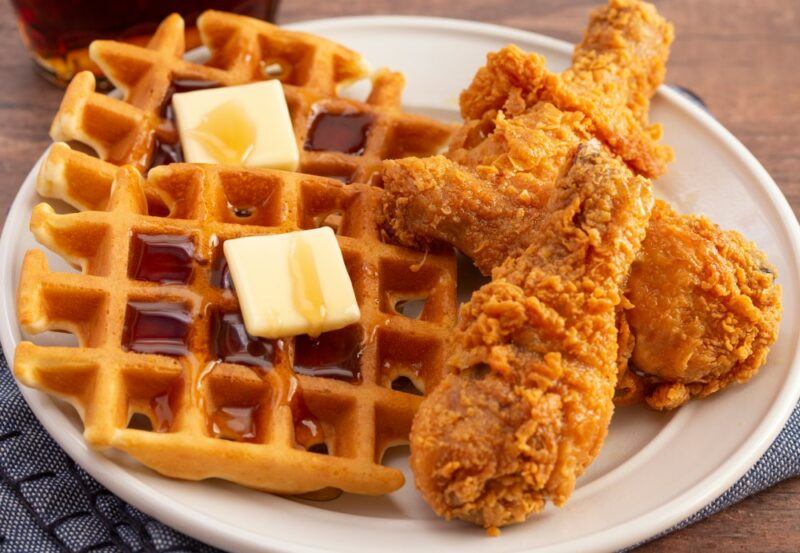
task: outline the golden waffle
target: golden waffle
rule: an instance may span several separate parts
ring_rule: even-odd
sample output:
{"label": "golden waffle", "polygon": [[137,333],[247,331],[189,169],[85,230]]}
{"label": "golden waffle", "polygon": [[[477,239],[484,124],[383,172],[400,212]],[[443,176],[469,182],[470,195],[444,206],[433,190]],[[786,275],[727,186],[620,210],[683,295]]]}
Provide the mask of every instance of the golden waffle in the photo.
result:
{"label": "golden waffle", "polygon": [[[382,189],[362,184],[345,185],[333,179],[287,172],[208,165],[175,164],[151,170],[146,180],[131,166],[119,168],[59,144],[50,150],[41,170],[39,186],[60,191],[112,190],[108,202],[95,193],[75,196],[88,211],[59,215],[46,203],[35,207],[30,226],[39,241],[82,270],[81,274],[51,272],[42,251],[28,251],[23,264],[18,297],[19,322],[28,334],[58,329],[78,336],[78,347],[46,347],[23,341],[16,350],[14,371],[20,382],[69,400],[83,416],[86,440],[94,447],[121,449],[162,474],[185,479],[221,478],[263,490],[291,494],[330,488],[369,494],[388,493],[403,484],[402,473],[379,464],[386,447],[405,442],[420,396],[393,388],[431,388],[442,375],[444,341],[456,318],[455,263],[453,255],[425,254],[383,243],[376,220]],[[359,324],[322,335],[318,344],[306,337],[273,342],[242,337],[237,299],[225,286],[222,244],[228,238],[312,228],[327,224],[335,228],[363,315]],[[418,319],[400,314],[402,301],[425,298]],[[159,245],[172,253],[156,257]]]}
{"label": "golden waffle", "polygon": [[[400,98],[404,82],[402,75],[383,70],[374,74],[371,92],[365,103],[338,97],[336,93],[340,86],[366,76],[365,67],[359,55],[333,42],[308,34],[284,30],[263,21],[222,12],[207,11],[197,20],[201,38],[212,55],[205,65],[183,61],[184,38],[183,20],[175,14],[165,19],[146,47],[111,41],[95,41],[90,48],[91,57],[123,95],[122,100],[95,92],[95,78],[89,71],[78,74],[69,86],[51,129],[51,136],[58,141],[77,141],[94,149],[99,157],[116,165],[130,164],[143,172],[152,166],[180,159],[178,140],[169,105],[173,92],[218,85],[226,86],[273,78],[279,78],[283,83],[299,150],[301,172],[336,177],[347,182],[367,182],[383,159],[435,153],[449,138],[452,127],[425,117],[408,114],[400,111]],[[341,151],[326,151],[315,144],[314,136],[309,134],[322,117],[353,127],[363,140],[356,139]]]}

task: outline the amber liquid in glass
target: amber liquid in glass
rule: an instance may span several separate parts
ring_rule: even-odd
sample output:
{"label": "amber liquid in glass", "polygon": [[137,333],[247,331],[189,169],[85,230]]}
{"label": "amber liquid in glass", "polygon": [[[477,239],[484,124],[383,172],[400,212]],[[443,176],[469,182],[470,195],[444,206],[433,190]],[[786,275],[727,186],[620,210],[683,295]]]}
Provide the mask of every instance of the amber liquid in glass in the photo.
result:
{"label": "amber liquid in glass", "polygon": [[144,44],[164,18],[174,12],[180,13],[186,23],[186,46],[190,49],[199,45],[199,39],[195,24],[197,17],[208,8],[233,12],[266,20],[273,21],[279,0],[174,0],[167,2],[160,0],[138,0],[134,2],[117,2],[106,0],[12,0],[17,16],[18,24],[22,37],[32,56],[48,76],[61,83],[66,83],[79,71],[88,69],[99,75],[99,70],[88,57],[88,46],[94,39],[112,39]]}

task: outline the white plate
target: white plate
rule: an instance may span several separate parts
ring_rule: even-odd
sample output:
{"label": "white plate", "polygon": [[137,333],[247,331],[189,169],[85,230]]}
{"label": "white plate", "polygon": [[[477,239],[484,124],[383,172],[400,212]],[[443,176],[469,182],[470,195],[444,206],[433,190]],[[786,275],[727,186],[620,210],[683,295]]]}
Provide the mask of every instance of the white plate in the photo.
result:
{"label": "white plate", "polygon": [[[750,153],[712,118],[673,91],[661,89],[654,102],[651,119],[665,124],[665,141],[676,149],[676,160],[657,188],[682,210],[706,213],[725,227],[740,229],[759,244],[778,268],[786,309],[779,340],[760,374],[746,386],[736,386],[715,397],[692,404],[669,416],[638,408],[619,409],[600,457],[580,480],[577,491],[564,509],[549,508],[529,523],[506,529],[498,540],[484,538],[482,531],[458,522],[446,523],[436,518],[416,494],[410,479],[399,492],[380,498],[345,496],[330,503],[304,503],[260,493],[219,481],[185,482],[163,478],[120,454],[101,455],[88,449],[82,438],[80,422],[72,410],[36,391],[23,389],[24,396],[45,428],[82,467],[126,501],[181,531],[225,549],[247,551],[307,551],[311,550],[362,551],[454,550],[490,552],[532,550],[547,547],[548,551],[609,550],[628,546],[670,527],[720,495],[753,465],[781,429],[799,397],[800,373],[797,369],[798,317],[794,309],[798,294],[798,224],[775,183]],[[307,22],[292,26],[329,37],[364,53],[374,67],[387,66],[405,72],[408,82],[405,103],[414,110],[454,118],[458,95],[488,52],[511,42],[546,55],[553,69],[563,69],[569,61],[570,47],[566,43],[514,29],[452,20],[405,17],[363,17]],[[23,253],[36,244],[27,227],[31,207],[40,200],[34,190],[35,166],[12,205],[0,244],[0,339],[10,363],[21,334],[15,315],[15,293]],[[408,473],[404,455],[396,455],[390,462]],[[61,260],[50,254],[52,266],[67,268]]]}

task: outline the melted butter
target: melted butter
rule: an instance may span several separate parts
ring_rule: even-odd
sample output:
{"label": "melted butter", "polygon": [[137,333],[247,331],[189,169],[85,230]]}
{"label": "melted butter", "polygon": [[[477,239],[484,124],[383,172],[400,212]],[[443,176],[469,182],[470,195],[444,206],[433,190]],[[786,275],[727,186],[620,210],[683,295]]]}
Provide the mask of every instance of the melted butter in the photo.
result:
{"label": "melted butter", "polygon": [[271,331],[275,329],[280,329],[283,324],[283,319],[280,314],[274,309],[268,306],[263,306],[262,308],[264,311],[265,316],[268,321],[269,328]]}
{"label": "melted butter", "polygon": [[293,242],[289,255],[289,267],[292,279],[295,284],[293,288],[293,300],[298,311],[309,323],[309,330],[308,335],[314,338],[320,335],[327,312],[325,303],[321,288],[321,283],[314,259],[312,247],[305,239],[297,237]]}
{"label": "melted butter", "polygon": [[241,103],[232,100],[220,105],[205,115],[198,126],[191,131],[192,135],[217,162],[230,165],[243,165],[253,150],[256,137],[256,129]]}

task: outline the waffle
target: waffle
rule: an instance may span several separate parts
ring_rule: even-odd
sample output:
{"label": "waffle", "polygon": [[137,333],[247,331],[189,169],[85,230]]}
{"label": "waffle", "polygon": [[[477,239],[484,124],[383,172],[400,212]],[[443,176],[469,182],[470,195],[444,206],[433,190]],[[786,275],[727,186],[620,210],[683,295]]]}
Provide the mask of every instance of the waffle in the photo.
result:
{"label": "waffle", "polygon": [[[184,61],[184,23],[176,13],[165,19],[146,47],[112,41],[94,41],[90,47],[90,56],[108,78],[122,93],[121,100],[97,92],[95,78],[91,72],[80,73],[71,81],[51,128],[51,135],[56,141],[79,142],[94,150],[100,158],[118,166],[130,164],[143,173],[151,167],[183,159],[169,101],[173,93],[198,87],[227,86],[274,78],[282,81],[300,153],[300,172],[335,177],[346,182],[367,182],[384,159],[435,153],[448,139],[453,127],[425,117],[408,114],[400,110],[400,99],[404,81],[402,74],[382,70],[375,73],[370,94],[364,103],[337,96],[338,87],[366,76],[365,65],[359,55],[333,42],[308,34],[284,30],[260,20],[217,11],[207,11],[197,20],[201,39],[210,51],[210,58],[204,65]],[[363,139],[339,151],[325,151],[314,144],[312,132],[321,118],[336,118],[357,128]]]}
{"label": "waffle", "polygon": [[[364,184],[345,185],[331,178],[269,170],[206,165],[176,164],[151,169],[146,180],[130,165],[120,168],[57,143],[43,162],[38,185],[54,190],[112,190],[106,202],[98,192],[79,197],[85,211],[60,215],[44,202],[33,209],[30,228],[40,242],[83,271],[79,274],[51,272],[43,252],[31,249],[24,259],[18,295],[18,317],[23,329],[31,335],[50,330],[68,331],[78,337],[78,347],[44,347],[24,340],[16,350],[14,373],[22,383],[69,400],[83,416],[86,440],[95,448],[119,448],[164,475],[192,480],[215,477],[271,492],[297,494],[334,488],[356,493],[377,494],[393,491],[404,483],[401,472],[379,464],[386,448],[405,442],[422,393],[442,378],[444,342],[456,319],[455,264],[453,254],[422,253],[383,243],[376,218],[382,189]],[[323,225],[334,226],[363,316],[357,325],[322,335],[317,343],[307,337],[274,341],[244,338],[236,296],[228,285],[221,244],[229,238],[313,228]],[[171,262],[147,268],[154,254],[143,235],[172,249]],[[403,301],[426,298],[418,318],[401,314]],[[167,340],[151,341],[155,319]]]}

